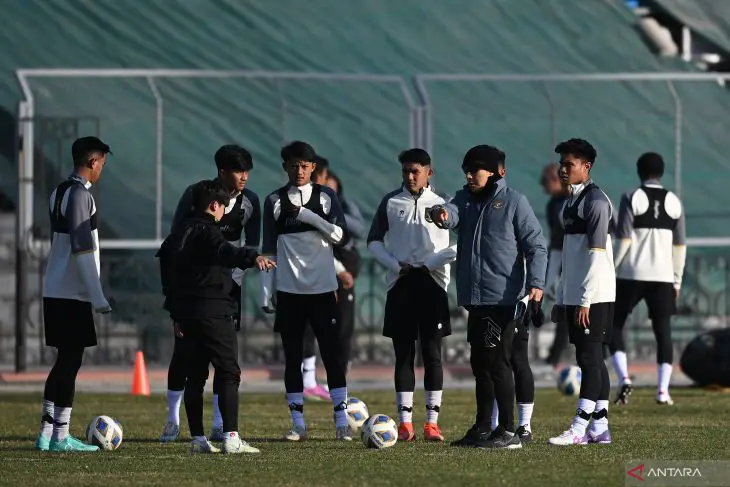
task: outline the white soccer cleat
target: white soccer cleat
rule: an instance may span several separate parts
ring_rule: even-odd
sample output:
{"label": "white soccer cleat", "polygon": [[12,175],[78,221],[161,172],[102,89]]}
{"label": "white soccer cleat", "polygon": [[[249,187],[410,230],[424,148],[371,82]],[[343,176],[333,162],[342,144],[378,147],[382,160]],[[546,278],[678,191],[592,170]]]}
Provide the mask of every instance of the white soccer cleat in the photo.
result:
{"label": "white soccer cleat", "polygon": [[213,426],[209,438],[212,441],[224,441],[224,434],[223,427],[221,426]]}
{"label": "white soccer cleat", "polygon": [[336,427],[336,441],[352,441],[352,434],[351,430],[349,426]]}
{"label": "white soccer cleat", "polygon": [[308,433],[306,427],[293,426],[284,436],[284,439],[290,441],[303,441],[308,439]]}
{"label": "white soccer cleat", "polygon": [[223,441],[223,453],[228,454],[253,453],[259,453],[260,450],[250,445],[245,441],[243,441],[237,433],[230,433],[229,436],[225,437]]}
{"label": "white soccer cleat", "polygon": [[173,442],[177,440],[180,432],[179,427],[177,424],[168,421],[165,425],[162,433],[160,437],[160,442],[162,443]]}
{"label": "white soccer cleat", "polygon": [[219,453],[222,451],[210,443],[210,441],[206,439],[202,441],[197,440],[193,439],[191,446],[191,453],[212,454]]}
{"label": "white soccer cleat", "polygon": [[585,445],[589,442],[585,435],[579,435],[570,428],[560,435],[549,439],[548,442],[551,445],[561,446],[580,445]]}
{"label": "white soccer cleat", "polygon": [[662,405],[669,406],[674,405],[674,402],[668,393],[658,393],[656,401],[658,405]]}

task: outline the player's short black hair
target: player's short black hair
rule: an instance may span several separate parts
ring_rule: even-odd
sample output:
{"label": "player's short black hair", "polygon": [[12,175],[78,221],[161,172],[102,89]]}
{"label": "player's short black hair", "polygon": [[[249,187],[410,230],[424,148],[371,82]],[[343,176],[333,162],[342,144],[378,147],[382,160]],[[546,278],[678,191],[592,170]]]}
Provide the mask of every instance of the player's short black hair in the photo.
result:
{"label": "player's short black hair", "polygon": [[419,148],[413,148],[404,151],[399,154],[398,159],[401,164],[412,163],[416,163],[420,164],[424,166],[430,166],[432,161],[430,156],[427,151]]}
{"label": "player's short black hair", "polygon": [[664,173],[665,164],[662,156],[657,153],[651,152],[647,152],[640,156],[637,161],[637,173],[641,180],[653,179],[654,178],[658,179],[662,177]]}
{"label": "player's short black hair", "polygon": [[201,212],[205,212],[212,202],[217,202],[223,205],[227,205],[230,200],[230,193],[226,191],[218,180],[202,180],[193,186],[192,190],[193,210]]}
{"label": "player's short black hair", "polygon": [[71,148],[72,156],[75,167],[82,166],[88,163],[90,156],[100,153],[101,154],[110,154],[111,152],[109,145],[108,145],[95,136],[85,136],[74,141]]}
{"label": "player's short black hair", "polygon": [[280,154],[283,162],[296,161],[316,162],[316,153],[313,147],[307,143],[302,141],[294,141],[282,148]]}
{"label": "player's short black hair", "polygon": [[341,197],[343,193],[343,187],[341,179],[334,172],[330,171],[328,175],[328,179],[333,179],[336,181],[337,185],[337,197]]}
{"label": "player's short black hair", "polygon": [[570,154],[586,161],[592,164],[594,164],[597,154],[595,148],[587,141],[583,139],[573,138],[560,143],[555,148],[555,153],[561,155]]}
{"label": "player's short black hair", "polygon": [[315,155],[314,161],[315,165],[315,168],[311,176],[312,182],[323,173],[326,171],[329,171],[329,160],[319,155]]}
{"label": "player's short black hair", "polygon": [[238,145],[232,144],[221,146],[217,151],[214,156],[215,163],[218,170],[237,171],[249,171],[253,169],[253,163],[252,156],[248,150]]}
{"label": "player's short black hair", "polygon": [[463,159],[462,166],[462,170],[484,169],[493,173],[497,173],[500,166],[505,167],[506,161],[506,156],[504,152],[493,146],[487,145],[478,145],[468,150]]}

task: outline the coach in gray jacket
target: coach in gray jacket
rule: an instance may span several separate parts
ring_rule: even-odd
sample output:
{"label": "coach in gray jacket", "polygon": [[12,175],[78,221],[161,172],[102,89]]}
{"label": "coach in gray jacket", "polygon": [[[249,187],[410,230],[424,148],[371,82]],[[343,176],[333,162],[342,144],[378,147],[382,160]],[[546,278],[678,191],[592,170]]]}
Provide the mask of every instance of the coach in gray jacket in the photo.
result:
{"label": "coach in gray jacket", "polygon": [[[458,232],[457,261],[457,291],[458,303],[469,311],[467,338],[471,347],[471,365],[476,381],[477,421],[462,440],[454,443],[459,446],[475,446],[512,449],[521,447],[520,434],[515,434],[514,417],[514,381],[509,358],[515,329],[514,324],[516,305],[527,293],[532,301],[541,302],[547,263],[547,250],[541,227],[526,197],[509,187],[499,173],[499,166],[505,163],[505,154],[494,146],[482,145],[471,148],[465,155],[462,166],[468,184],[447,205],[430,209],[428,214],[435,224]],[[495,394],[499,410],[499,427],[490,432],[490,420]]]}

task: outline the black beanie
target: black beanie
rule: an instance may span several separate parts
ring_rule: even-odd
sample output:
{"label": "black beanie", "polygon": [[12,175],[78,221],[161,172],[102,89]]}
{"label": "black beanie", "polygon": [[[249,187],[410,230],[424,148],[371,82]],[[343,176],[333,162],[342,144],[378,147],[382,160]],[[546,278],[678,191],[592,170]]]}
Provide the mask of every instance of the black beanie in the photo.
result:
{"label": "black beanie", "polygon": [[495,147],[487,145],[479,145],[472,148],[465,154],[462,165],[463,169],[471,168],[484,169],[493,173],[498,173],[500,163],[505,163],[505,154]]}

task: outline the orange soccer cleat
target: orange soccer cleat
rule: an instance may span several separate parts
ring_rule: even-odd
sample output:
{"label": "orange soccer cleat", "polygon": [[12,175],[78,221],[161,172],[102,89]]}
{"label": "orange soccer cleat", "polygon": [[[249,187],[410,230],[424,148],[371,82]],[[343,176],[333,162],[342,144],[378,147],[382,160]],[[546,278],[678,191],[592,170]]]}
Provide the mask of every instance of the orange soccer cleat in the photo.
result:
{"label": "orange soccer cleat", "polygon": [[434,423],[425,423],[424,428],[424,437],[426,441],[437,442],[443,442],[445,439],[440,430],[438,424]]}
{"label": "orange soccer cleat", "polygon": [[412,423],[400,423],[398,430],[398,441],[410,442],[415,441],[416,437],[415,431]]}

